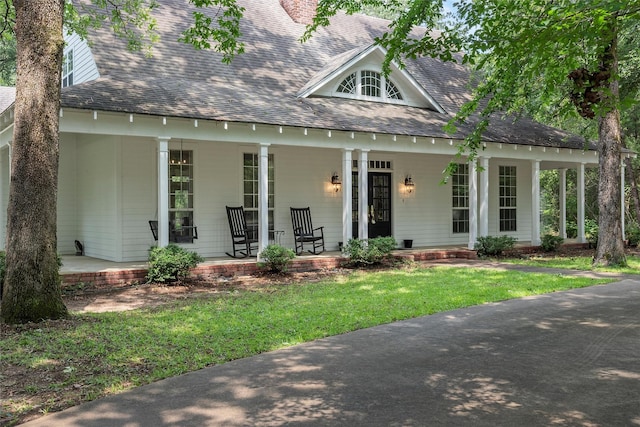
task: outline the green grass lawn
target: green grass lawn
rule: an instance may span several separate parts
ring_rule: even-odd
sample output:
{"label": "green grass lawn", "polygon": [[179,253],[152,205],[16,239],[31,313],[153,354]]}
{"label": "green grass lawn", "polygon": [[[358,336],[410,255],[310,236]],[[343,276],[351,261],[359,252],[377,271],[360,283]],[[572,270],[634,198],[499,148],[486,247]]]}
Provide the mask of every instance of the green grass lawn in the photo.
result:
{"label": "green grass lawn", "polygon": [[627,257],[628,267],[600,267],[594,268],[592,265],[592,257],[562,257],[540,256],[532,256],[528,258],[512,258],[502,259],[499,261],[515,264],[531,266],[570,269],[592,271],[613,272],[623,274],[640,274],[640,257],[633,255]]}
{"label": "green grass lawn", "polygon": [[484,269],[435,267],[354,273],[321,283],[275,286],[257,291],[237,291],[174,303],[160,307],[127,312],[73,315],[72,319],[18,327],[0,336],[0,373],[20,373],[29,380],[12,384],[12,377],[1,379],[8,384],[0,412],[0,418],[18,420],[28,414],[58,410],[95,398],[205,367],[329,336],[386,323],[479,304],[593,285],[608,282],[602,280]]}

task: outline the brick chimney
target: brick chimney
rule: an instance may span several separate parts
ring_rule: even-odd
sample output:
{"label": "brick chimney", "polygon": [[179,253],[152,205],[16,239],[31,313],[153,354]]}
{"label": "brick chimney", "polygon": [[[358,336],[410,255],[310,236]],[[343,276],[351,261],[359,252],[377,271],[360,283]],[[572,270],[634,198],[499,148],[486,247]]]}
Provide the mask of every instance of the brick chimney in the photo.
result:
{"label": "brick chimney", "polygon": [[294,22],[307,25],[311,23],[315,15],[318,2],[318,0],[280,0],[281,5],[293,20]]}

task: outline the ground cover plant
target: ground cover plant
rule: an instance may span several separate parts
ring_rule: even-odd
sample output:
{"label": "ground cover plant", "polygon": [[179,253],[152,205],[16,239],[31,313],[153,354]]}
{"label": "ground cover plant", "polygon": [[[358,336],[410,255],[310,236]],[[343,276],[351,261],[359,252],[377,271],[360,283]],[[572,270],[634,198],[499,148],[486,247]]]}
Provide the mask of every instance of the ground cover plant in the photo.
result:
{"label": "ground cover plant", "polygon": [[14,326],[2,325],[0,340],[0,365],[2,392],[0,423],[9,425],[113,393],[198,369],[328,336],[395,321],[474,305],[608,282],[604,280],[486,269],[441,267],[417,267],[376,271],[358,271],[309,284],[270,285],[248,289],[232,288],[205,297],[180,300],[158,307],[122,312],[75,314],[69,319]]}

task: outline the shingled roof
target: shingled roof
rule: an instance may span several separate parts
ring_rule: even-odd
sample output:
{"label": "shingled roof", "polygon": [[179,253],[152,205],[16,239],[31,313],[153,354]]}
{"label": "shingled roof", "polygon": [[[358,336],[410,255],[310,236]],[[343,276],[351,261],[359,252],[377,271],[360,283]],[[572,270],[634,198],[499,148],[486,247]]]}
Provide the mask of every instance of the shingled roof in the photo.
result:
{"label": "shingled roof", "polygon": [[[190,118],[389,134],[451,138],[442,130],[444,126],[470,96],[467,86],[470,74],[462,65],[425,58],[408,62],[406,70],[444,109],[446,113],[413,107],[340,98],[298,97],[299,92],[324,70],[335,66],[336,58],[346,58],[371,43],[388,28],[389,21],[362,15],[339,15],[333,18],[329,27],[321,29],[306,44],[299,41],[306,27],[294,22],[277,0],[238,0],[246,9],[241,26],[247,52],[238,56],[228,65],[222,63],[220,54],[206,50],[197,50],[178,41],[181,33],[193,23],[192,8],[186,0],[160,0],[156,15],[161,41],[155,46],[152,58],[127,51],[125,42],[112,35],[107,28],[91,34],[92,50],[100,75],[99,79],[62,89],[62,107]],[[555,129],[527,120],[495,119],[485,135],[486,141],[582,149],[585,141]],[[471,130],[470,124],[459,126],[456,138],[461,138]]]}

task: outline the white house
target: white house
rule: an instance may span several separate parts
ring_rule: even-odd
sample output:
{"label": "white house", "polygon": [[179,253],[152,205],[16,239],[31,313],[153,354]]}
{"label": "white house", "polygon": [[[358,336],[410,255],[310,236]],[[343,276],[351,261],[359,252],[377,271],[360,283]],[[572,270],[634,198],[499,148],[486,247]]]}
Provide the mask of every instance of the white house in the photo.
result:
{"label": "white house", "polygon": [[[217,52],[196,50],[178,41],[180,35],[192,22],[192,8],[185,0],[161,0],[157,15],[160,37],[152,58],[127,51],[124,43],[105,29],[90,35],[90,45],[76,37],[69,37],[63,66],[58,209],[58,249],[61,254],[75,253],[74,240],[82,241],[87,256],[115,261],[143,261],[154,242],[148,221],[158,220],[160,245],[170,241],[169,221],[180,227],[197,225],[197,240],[184,228],[180,244],[206,257],[222,256],[232,248],[225,206],[244,206],[249,222],[259,226],[260,248],[267,244],[275,229],[282,245],[293,247],[290,207],[311,207],[314,226],[324,226],[327,250],[351,238],[392,235],[399,241],[410,239],[419,247],[462,245],[472,247],[478,236],[507,234],[535,245],[540,242],[540,170],[577,168],[579,185],[579,225],[584,224],[584,169],[598,165],[598,154],[581,139],[529,120],[495,120],[485,135],[486,146],[479,159],[482,170],[464,161],[446,185],[441,183],[444,168],[454,157],[459,143],[471,127],[462,126],[454,136],[445,133],[442,128],[470,96],[467,86],[469,76],[464,67],[427,58],[410,61],[405,69],[394,68],[387,79],[380,71],[384,53],[372,40],[387,29],[388,21],[360,15],[339,15],[307,43],[299,43],[314,0],[241,0],[246,10],[242,28],[246,51],[226,66]],[[0,222],[6,223],[13,113],[12,102],[4,97],[10,90],[0,93],[2,116],[0,120]],[[331,184],[333,175],[338,175],[341,185]],[[584,227],[580,227],[579,240],[584,241]]]}

